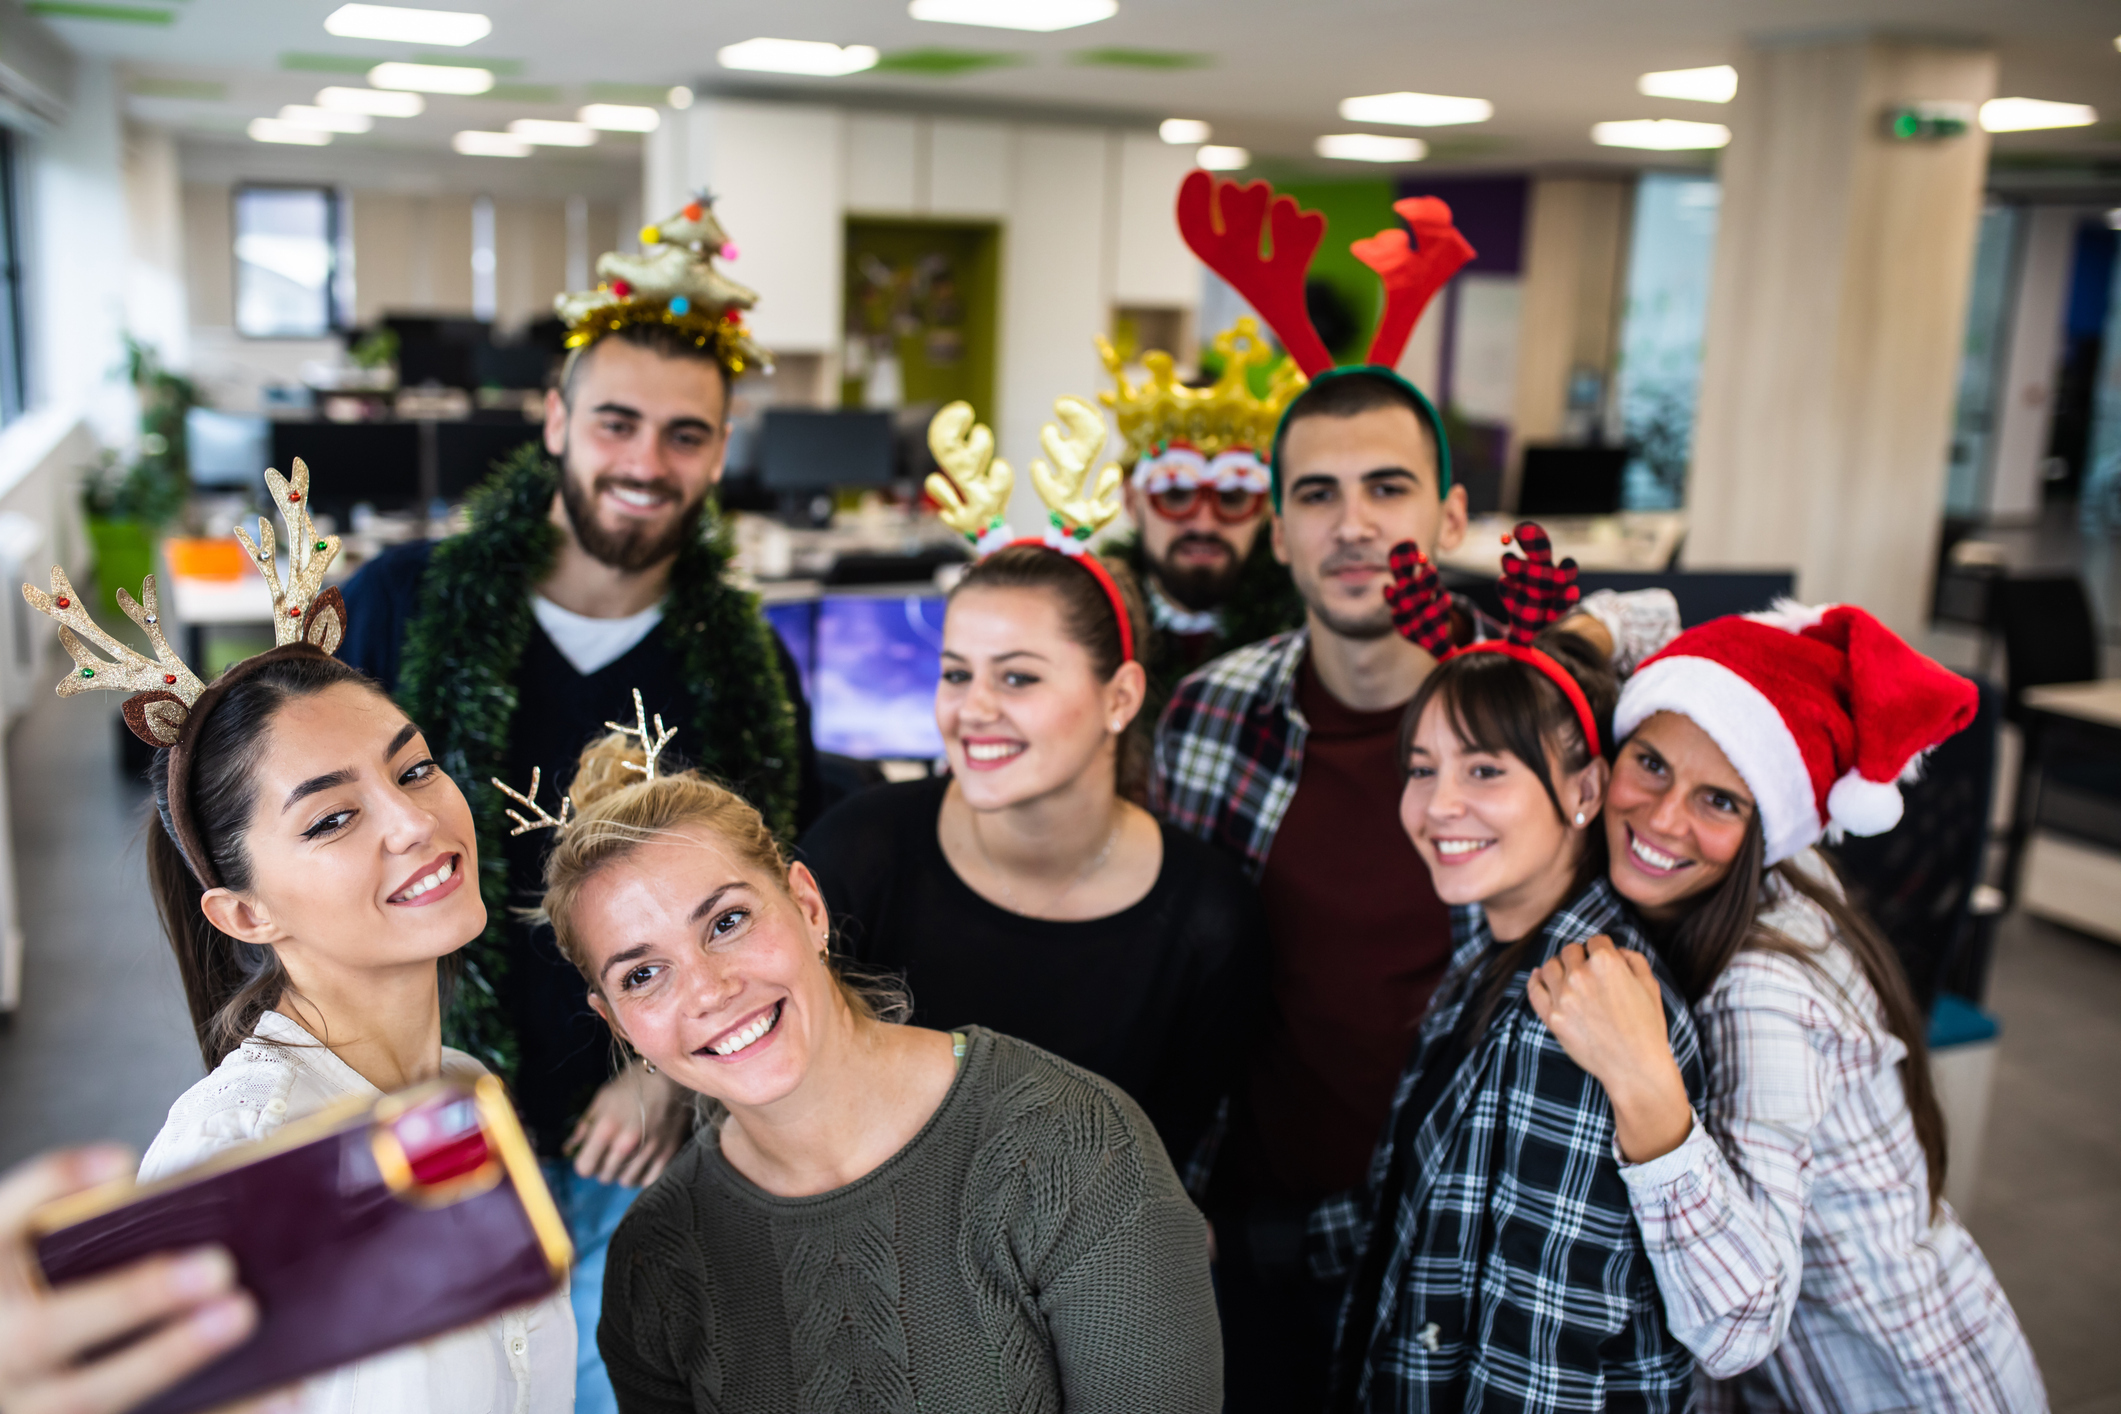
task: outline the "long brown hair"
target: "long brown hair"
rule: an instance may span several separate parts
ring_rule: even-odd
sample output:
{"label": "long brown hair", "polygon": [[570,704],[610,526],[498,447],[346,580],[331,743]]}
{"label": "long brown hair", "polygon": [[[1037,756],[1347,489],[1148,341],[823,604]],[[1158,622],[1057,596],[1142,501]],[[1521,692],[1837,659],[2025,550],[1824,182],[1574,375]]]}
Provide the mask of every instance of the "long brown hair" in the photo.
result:
{"label": "long brown hair", "polygon": [[[984,558],[971,567],[951,592],[951,598],[973,589],[1030,589],[1052,596],[1060,608],[1063,632],[1089,655],[1093,672],[1100,682],[1110,682],[1124,662],[1118,623],[1112,604],[1095,577],[1070,557],[1037,545],[1010,545]],[[1153,722],[1139,709],[1117,741],[1115,786],[1119,794],[1139,804],[1145,799]],[[1150,646],[1148,618],[1138,586],[1131,571],[1117,558],[1100,557],[1124,603],[1137,659],[1142,659]]]}
{"label": "long brown hair", "polygon": [[1717,885],[1685,903],[1689,911],[1669,929],[1652,929],[1659,950],[1690,1006],[1698,1002],[1742,950],[1755,949],[1780,953],[1819,970],[1812,949],[1766,925],[1761,919],[1768,875],[1818,908],[1855,958],[1878,999],[1888,1031],[1903,1043],[1907,1053],[1899,1068],[1914,1127],[1925,1156],[1932,1216],[1941,1200],[1947,1173],[1946,1131],[1928,1058],[1925,1026],[1899,957],[1865,912],[1850,900],[1848,889],[1829,856],[1818,854],[1829,874],[1822,880],[1791,859],[1764,868],[1764,838],[1758,810],[1750,814],[1738,854]]}
{"label": "long brown hair", "polygon": [[[200,905],[204,892],[169,831],[168,749],[157,750],[150,767],[150,782],[159,819],[146,828],[148,879],[162,925],[175,957],[201,1055],[209,1071],[240,1046],[290,983],[274,948],[246,943],[224,934],[207,919]],[[253,864],[245,843],[258,792],[255,774],[270,724],[286,704],[342,684],[354,684],[381,695],[381,689],[354,668],[322,654],[289,657],[261,667],[228,689],[197,728],[190,756],[189,804],[191,818],[224,887],[241,894],[253,887]]]}
{"label": "long brown hair", "polygon": [[[1412,743],[1424,711],[1434,702],[1443,709],[1458,740],[1469,749],[1513,756],[1529,768],[1542,785],[1559,818],[1568,821],[1556,776],[1575,775],[1609,750],[1605,741],[1587,742],[1573,706],[1554,682],[1532,666],[1500,653],[1482,652],[1454,656],[1428,675],[1403,714],[1399,733],[1399,760],[1403,778],[1410,768]],[[1608,661],[1574,632],[1551,628],[1539,634],[1532,645],[1559,664],[1581,688],[1602,738],[1608,737],[1619,686]],[[1537,928],[1488,957],[1466,985],[1478,989],[1469,1005],[1470,1035],[1484,1030],[1507,991],[1510,980],[1538,938]],[[1603,830],[1594,827],[1583,831],[1584,848],[1571,889],[1572,897],[1607,869]]]}

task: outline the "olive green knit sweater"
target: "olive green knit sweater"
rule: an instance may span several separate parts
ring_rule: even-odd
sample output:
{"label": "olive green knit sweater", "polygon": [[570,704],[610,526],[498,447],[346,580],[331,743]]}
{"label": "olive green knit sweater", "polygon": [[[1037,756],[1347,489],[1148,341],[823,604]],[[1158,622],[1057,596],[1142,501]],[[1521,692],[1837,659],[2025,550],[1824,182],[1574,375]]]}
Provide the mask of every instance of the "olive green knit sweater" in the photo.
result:
{"label": "olive green knit sweater", "polygon": [[971,1028],[969,1049],[944,1103],[907,1147],[856,1183],[822,1195],[789,1199],[766,1194],[728,1166],[712,1133],[699,1137],[627,1214],[610,1248],[599,1339],[624,1414],[719,1410],[723,1414],[1094,1414],[1215,1414],[1222,1402],[1221,1351],[1201,1217],[1188,1200],[1147,1118],[1118,1088],[1022,1041]]}

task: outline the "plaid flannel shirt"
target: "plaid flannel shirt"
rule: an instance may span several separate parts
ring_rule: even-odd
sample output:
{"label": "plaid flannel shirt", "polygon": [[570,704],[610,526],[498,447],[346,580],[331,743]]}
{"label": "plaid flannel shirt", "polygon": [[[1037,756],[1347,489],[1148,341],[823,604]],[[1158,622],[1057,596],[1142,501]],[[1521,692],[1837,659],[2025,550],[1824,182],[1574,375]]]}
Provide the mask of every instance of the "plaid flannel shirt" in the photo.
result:
{"label": "plaid flannel shirt", "polygon": [[2042,1383],[2023,1331],[1983,1254],[1948,1206],[1931,1216],[1926,1166],[1898,1072],[1906,1047],[1887,1030],[1876,994],[1824,912],[1770,875],[1763,924],[1809,951],[1809,961],[1764,948],[1741,951],[1695,1007],[1711,1070],[1708,1094],[1693,1131],[1678,1150],[1623,1170],[1672,1330],[1700,1359],[1705,1376],[1729,1380],[1705,1387],[1705,1408],[1825,1411],[2037,1411],[2048,1407]]}
{"label": "plaid flannel shirt", "polygon": [[[1180,682],[1158,725],[1149,791],[1150,808],[1158,817],[1241,858],[1255,882],[1261,877],[1275,836],[1296,792],[1309,728],[1296,699],[1297,676],[1309,647],[1308,628],[1300,628],[1226,652]],[[1464,597],[1453,595],[1454,616],[1470,626],[1469,642],[1499,636],[1499,627]]]}
{"label": "plaid flannel shirt", "polygon": [[[1598,933],[1651,957],[1662,986],[1669,1038],[1691,1097],[1703,1094],[1702,1060],[1693,1018],[1602,876],[1546,922],[1483,1033],[1469,1039],[1463,1061],[1431,1113],[1409,1137],[1400,1135],[1400,1113],[1432,1056],[1448,1041],[1474,989],[1467,983],[1496,942],[1479,907],[1453,909],[1455,950],[1449,975],[1423,1024],[1363,1195],[1329,1202],[1312,1217],[1311,1260],[1321,1279],[1347,1275],[1370,1242],[1390,1243],[1375,1309],[1342,1308],[1338,1340],[1345,1357],[1359,1366],[1347,1408],[1378,1414],[1432,1410],[1503,1411],[1682,1410],[1693,1382],[1693,1357],[1670,1333],[1615,1153],[1613,1115],[1602,1087],[1575,1064],[1532,1010],[1524,990],[1532,968]],[[1395,1211],[1371,1212],[1403,1138],[1412,1145],[1401,1164],[1407,1182]]]}

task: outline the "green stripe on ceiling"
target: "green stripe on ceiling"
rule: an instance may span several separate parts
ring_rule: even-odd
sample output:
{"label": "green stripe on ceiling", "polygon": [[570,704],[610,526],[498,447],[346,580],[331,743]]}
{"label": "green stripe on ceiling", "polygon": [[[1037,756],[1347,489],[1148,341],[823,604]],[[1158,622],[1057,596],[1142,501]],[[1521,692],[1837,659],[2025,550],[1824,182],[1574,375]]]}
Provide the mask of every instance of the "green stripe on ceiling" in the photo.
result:
{"label": "green stripe on ceiling", "polygon": [[590,101],[651,106],[660,106],[666,102],[670,86],[635,83],[593,82],[586,85],[585,91]]}
{"label": "green stripe on ceiling", "polygon": [[182,99],[212,102],[227,99],[227,85],[215,82],[145,77],[136,77],[127,84],[127,92],[135,96],[170,99]]}
{"label": "green stripe on ceiling", "polygon": [[889,52],[882,55],[870,72],[936,76],[951,76],[994,68],[1018,65],[1027,61],[1024,55],[1004,52],[964,50],[930,47]]}
{"label": "green stripe on ceiling", "polygon": [[410,56],[357,56],[338,53],[284,52],[279,57],[279,67],[284,70],[339,73],[364,74],[381,62],[398,62],[453,67],[483,68],[499,76],[513,76],[521,73],[526,65],[521,60],[452,56],[442,59],[429,54]]}
{"label": "green stripe on ceiling", "polygon": [[483,94],[461,96],[482,99],[501,100],[519,103],[556,104],[562,101],[561,89],[557,86],[529,84],[504,84],[497,84]]}
{"label": "green stripe on ceiling", "polygon": [[1213,56],[1205,53],[1113,47],[1077,51],[1070,57],[1076,64],[1155,70],[1182,70],[1211,66],[1215,61]]}
{"label": "green stripe on ceiling", "polygon": [[138,6],[86,3],[82,0],[32,0],[25,6],[30,14],[51,18],[65,18],[140,25],[165,26],[172,24],[177,16],[173,11]]}

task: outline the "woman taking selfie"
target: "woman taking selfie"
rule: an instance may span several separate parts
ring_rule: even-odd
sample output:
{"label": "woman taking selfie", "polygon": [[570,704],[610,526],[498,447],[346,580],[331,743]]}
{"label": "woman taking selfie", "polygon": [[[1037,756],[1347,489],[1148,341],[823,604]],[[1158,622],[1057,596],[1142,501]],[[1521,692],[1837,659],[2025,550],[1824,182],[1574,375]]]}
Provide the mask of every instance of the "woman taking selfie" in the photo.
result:
{"label": "woman taking selfie", "polygon": [[[1352,1274],[1340,1321],[1329,1408],[1343,1410],[1685,1408],[1692,1385],[1692,1358],[1669,1334],[1613,1150],[1613,1115],[1597,1083],[1569,1058],[1525,1001],[1526,978],[1565,947],[1601,935],[1641,948],[1607,880],[1598,817],[1608,776],[1600,727],[1614,700],[1614,678],[1599,653],[1571,632],[1546,627],[1575,596],[1530,605],[1512,595],[1509,637],[1453,653],[1439,636],[1430,650],[1445,658],[1409,703],[1401,742],[1406,774],[1401,820],[1452,912],[1457,947],[1400,1083],[1362,1198],[1324,1209],[1318,1265]],[[1434,571],[1411,545],[1395,551],[1394,615],[1418,642],[1440,631]],[[1692,1023],[1672,992],[1667,1036],[1687,1095],[1702,1084]],[[1520,527],[1526,550],[1549,571],[1543,534]]]}
{"label": "woman taking selfie", "polygon": [[[298,462],[293,483],[267,474],[290,529],[292,585],[271,576],[281,643],[203,685],[169,649],[158,624],[152,579],[142,606],[118,597],[158,653],[151,661],[100,632],[58,570],[50,597],[31,590],[31,602],[63,623],[62,639],[80,667],[61,690],[143,689],[125,703],[126,721],[157,750],[150,778],[161,827],[147,830],[149,878],[181,978],[208,1075],[178,1099],[139,1168],[142,1182],[168,1177],[350,1096],[376,1098],[440,1076],[471,1082],[485,1071],[474,1059],[442,1046],[437,963],[485,927],[470,809],[457,786],[428,755],[418,730],[373,683],[329,655],[343,635],[344,611],[336,590],[316,591],[337,541],[313,539],[302,503],[309,478]],[[334,1370],[303,1385],[301,1408],[355,1414],[563,1411],[573,1408],[575,1334],[565,1288],[543,1301],[452,1334]]]}
{"label": "woman taking selfie", "polygon": [[951,771],[944,777],[881,787],[851,797],[819,821],[802,841],[851,959],[902,975],[912,994],[915,1023],[948,1027],[975,1022],[1042,1047],[1117,1084],[1145,1109],[1175,1164],[1184,1171],[1236,1076],[1265,1001],[1265,934],[1252,888],[1229,858],[1135,805],[1147,766],[1146,675],[1133,647],[1147,640],[1138,593],[1125,567],[1020,541],[980,559],[949,596],[934,711]]}
{"label": "woman taking selfie", "polygon": [[1644,666],[1622,692],[1615,728],[1623,737],[1605,814],[1613,887],[1639,910],[1694,1008],[1715,1081],[1698,1111],[1682,1091],[1644,965],[1603,948],[1564,951],[1530,983],[1530,999],[1559,1039],[1612,1096],[1628,1191],[1658,1276],[1671,1329],[1715,1380],[1711,1407],[1855,1410],[2044,1410],[2045,1392],[2025,1337],[1985,1258],[1942,1197],[1946,1150],[1919,1014],[1898,960],[1814,847],[1828,829],[1870,836],[1892,828],[1902,811],[1896,781],[1925,752],[1973,720],[1976,688],[1914,651],[1860,608],[1784,606],[1773,614],[1717,620],[1689,631]]}
{"label": "woman taking selfie", "polygon": [[829,956],[829,911],[807,867],[788,864],[757,812],[738,796],[694,774],[658,775],[646,730],[591,745],[573,781],[573,811],[548,858],[545,912],[614,1034],[657,1071],[706,1098],[716,1117],[630,1210],[611,1245],[599,1342],[624,1412],[718,1410],[768,1414],[807,1408],[978,1414],[1004,1409],[1212,1412],[1221,1404],[1221,1360],[1203,1227],[1140,1109],[1115,1087],[1024,1043],[980,1028],[948,1033],[885,1021],[868,995],[842,982]]}

